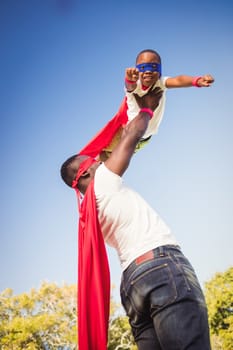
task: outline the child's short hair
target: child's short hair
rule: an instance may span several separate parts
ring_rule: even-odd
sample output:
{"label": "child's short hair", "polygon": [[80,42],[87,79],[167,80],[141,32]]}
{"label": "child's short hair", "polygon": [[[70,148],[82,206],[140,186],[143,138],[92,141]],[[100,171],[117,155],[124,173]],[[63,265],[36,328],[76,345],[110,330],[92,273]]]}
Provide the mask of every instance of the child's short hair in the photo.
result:
{"label": "child's short hair", "polygon": [[156,55],[158,57],[159,61],[160,64],[161,62],[161,58],[159,54],[155,50],[151,49],[145,49],[140,52],[138,54],[136,58],[136,64],[141,54],[148,52],[149,52]]}

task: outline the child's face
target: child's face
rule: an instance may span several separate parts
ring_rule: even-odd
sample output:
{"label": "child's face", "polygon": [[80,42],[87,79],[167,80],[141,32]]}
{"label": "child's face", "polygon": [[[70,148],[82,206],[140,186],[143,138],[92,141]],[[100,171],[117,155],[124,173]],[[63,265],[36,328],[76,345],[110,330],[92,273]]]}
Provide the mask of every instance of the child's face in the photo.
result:
{"label": "child's face", "polygon": [[[156,82],[160,77],[160,73],[155,71],[156,72],[152,72],[148,70],[148,71],[143,72],[139,72],[139,78],[141,82],[141,84],[147,87],[149,87],[156,83]],[[160,61],[158,57],[158,56],[153,53],[149,52],[143,52],[139,57],[136,63],[138,66],[138,64],[155,63],[159,63],[160,65]]]}

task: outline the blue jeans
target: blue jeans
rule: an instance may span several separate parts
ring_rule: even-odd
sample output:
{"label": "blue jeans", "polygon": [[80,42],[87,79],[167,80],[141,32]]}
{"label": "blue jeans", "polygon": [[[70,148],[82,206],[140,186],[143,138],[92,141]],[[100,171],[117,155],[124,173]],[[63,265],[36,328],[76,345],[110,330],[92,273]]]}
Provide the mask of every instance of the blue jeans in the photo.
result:
{"label": "blue jeans", "polygon": [[211,350],[210,345],[208,319],[206,303],[199,283],[195,273],[189,262],[177,246],[167,245],[155,249],[132,262],[128,268],[122,273],[121,290],[121,300],[124,307],[130,323],[135,341],[139,350]]}

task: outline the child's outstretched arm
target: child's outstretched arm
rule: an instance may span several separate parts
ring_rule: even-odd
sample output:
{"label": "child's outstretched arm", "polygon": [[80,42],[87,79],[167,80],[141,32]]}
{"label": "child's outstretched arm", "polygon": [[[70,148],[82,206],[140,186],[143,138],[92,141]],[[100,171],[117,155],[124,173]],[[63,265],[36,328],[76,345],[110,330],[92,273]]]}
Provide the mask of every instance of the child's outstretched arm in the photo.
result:
{"label": "child's outstretched arm", "polygon": [[209,87],[214,82],[214,78],[211,75],[207,74],[203,76],[198,76],[194,77],[194,76],[181,75],[174,77],[170,77],[166,80],[165,84],[167,88],[171,88],[188,87],[194,86],[197,87]]}
{"label": "child's outstretched arm", "polygon": [[135,89],[137,85],[137,81],[139,77],[139,72],[137,68],[133,67],[131,68],[127,68],[125,71],[125,87],[128,92],[133,92]]}

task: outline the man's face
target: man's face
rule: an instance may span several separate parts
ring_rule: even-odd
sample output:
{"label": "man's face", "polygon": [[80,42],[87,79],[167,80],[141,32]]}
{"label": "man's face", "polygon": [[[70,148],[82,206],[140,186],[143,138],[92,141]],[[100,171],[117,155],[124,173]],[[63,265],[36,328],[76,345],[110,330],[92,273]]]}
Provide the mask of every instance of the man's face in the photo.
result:
{"label": "man's face", "polygon": [[96,170],[100,165],[102,162],[100,161],[96,161],[98,162],[93,163],[89,168],[88,170],[90,174],[91,178],[93,178],[95,174]]}
{"label": "man's face", "polygon": [[[78,184],[79,191],[80,190],[81,191],[85,191],[85,187],[89,185],[90,181],[94,178],[95,172],[97,168],[101,163],[100,161],[97,161],[93,158],[88,156],[82,155],[81,156],[77,156],[72,164],[72,178],[73,176],[72,183],[72,187],[76,188]],[[82,186],[82,190],[81,190],[81,186]]]}

